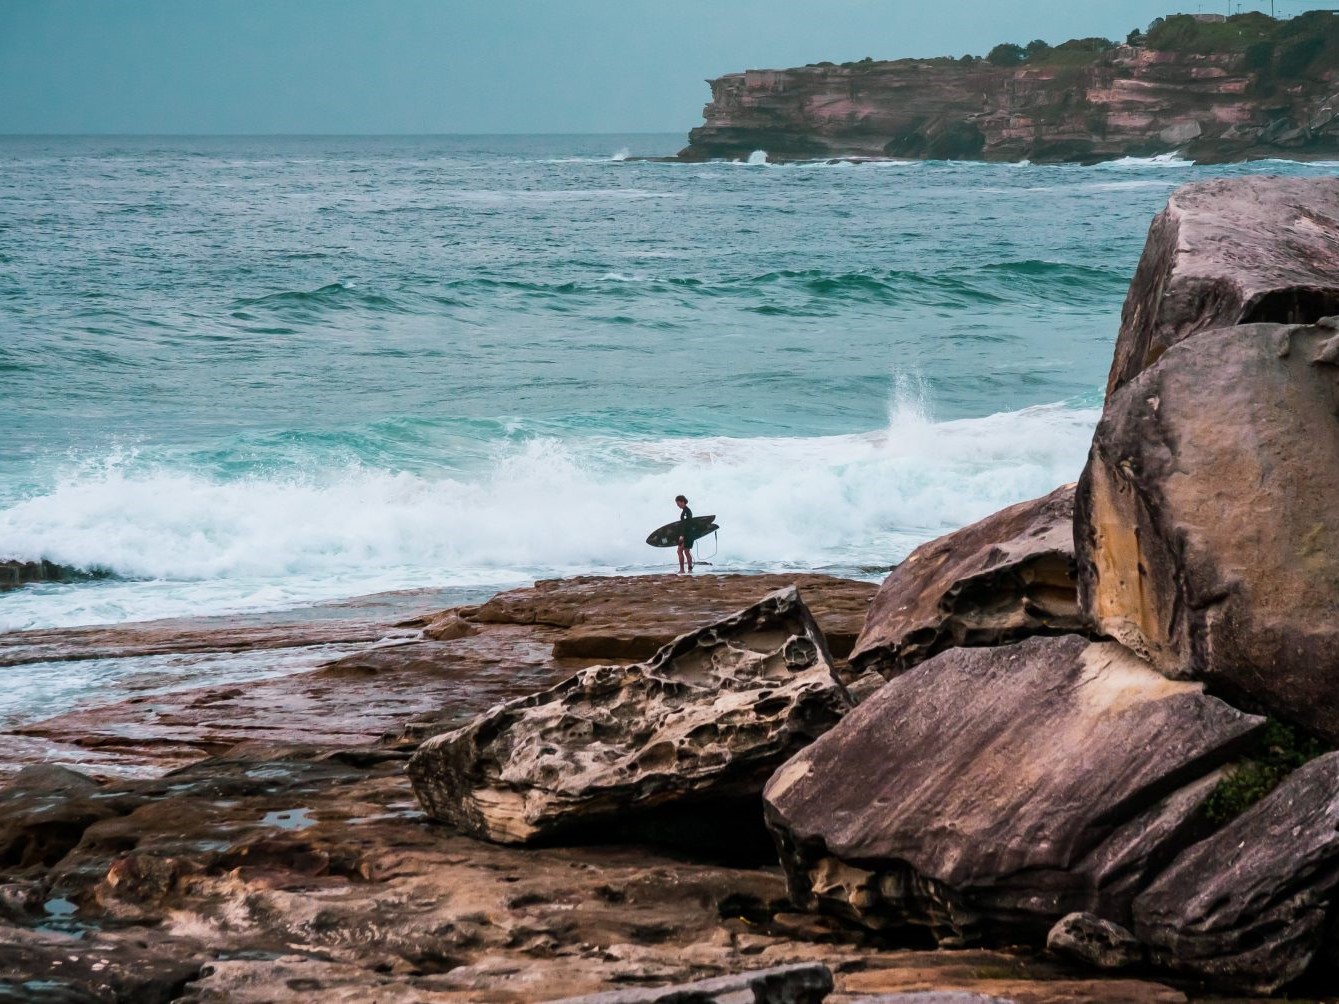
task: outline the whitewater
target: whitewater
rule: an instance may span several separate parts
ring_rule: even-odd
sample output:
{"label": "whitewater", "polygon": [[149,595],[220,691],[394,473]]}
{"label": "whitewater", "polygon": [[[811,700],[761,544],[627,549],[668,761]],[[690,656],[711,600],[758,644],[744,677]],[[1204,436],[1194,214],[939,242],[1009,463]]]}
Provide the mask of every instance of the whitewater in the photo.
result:
{"label": "whitewater", "polygon": [[876,580],[920,542],[1078,477],[1097,415],[1122,301],[1150,219],[1177,184],[1232,172],[1333,173],[1334,165],[1263,164],[1201,169],[1169,157],[1085,167],[936,163],[684,165],[639,159],[673,152],[676,136],[407,138],[0,139],[0,388],[7,403],[0,449],[0,559],[46,559],[105,577],[0,594],[0,631],[284,609],[385,591],[435,587],[475,596],[545,576],[668,571],[673,555],[644,545],[646,532],[674,516],[677,493],[723,528],[699,547],[715,571],[819,570]]}

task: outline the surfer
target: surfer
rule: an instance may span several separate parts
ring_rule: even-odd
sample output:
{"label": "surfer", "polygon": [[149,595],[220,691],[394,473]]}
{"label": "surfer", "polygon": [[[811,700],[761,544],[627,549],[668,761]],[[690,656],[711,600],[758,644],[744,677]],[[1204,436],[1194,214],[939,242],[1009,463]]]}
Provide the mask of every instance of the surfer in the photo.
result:
{"label": "surfer", "polygon": [[693,569],[693,557],[691,551],[693,539],[687,528],[688,522],[693,519],[693,515],[688,505],[688,501],[684,495],[677,495],[675,501],[681,510],[680,521],[684,529],[677,539],[677,552],[680,574],[684,573],[686,561],[687,571],[691,573]]}

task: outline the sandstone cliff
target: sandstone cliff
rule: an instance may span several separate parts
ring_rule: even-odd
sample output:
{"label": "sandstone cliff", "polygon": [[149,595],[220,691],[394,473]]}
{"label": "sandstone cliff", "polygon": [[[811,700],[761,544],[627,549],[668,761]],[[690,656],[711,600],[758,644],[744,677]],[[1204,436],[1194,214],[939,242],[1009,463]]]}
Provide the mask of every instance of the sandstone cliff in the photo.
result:
{"label": "sandstone cliff", "polygon": [[739,158],[764,149],[772,159],[867,157],[1053,162],[1081,162],[1176,153],[1205,163],[1266,158],[1314,159],[1339,155],[1339,74],[1322,54],[1301,68],[1268,51],[1185,52],[1124,45],[1115,47],[1081,64],[1042,61],[1019,67],[999,67],[983,59],[875,61],[734,73],[709,81],[713,96],[680,159]]}

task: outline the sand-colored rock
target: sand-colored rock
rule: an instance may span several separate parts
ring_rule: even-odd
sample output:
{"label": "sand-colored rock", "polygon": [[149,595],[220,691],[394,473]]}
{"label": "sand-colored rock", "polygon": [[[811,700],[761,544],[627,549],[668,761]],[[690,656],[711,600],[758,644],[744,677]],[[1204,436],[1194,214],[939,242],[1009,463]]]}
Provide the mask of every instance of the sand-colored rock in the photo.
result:
{"label": "sand-colored rock", "polygon": [[1310,326],[1249,325],[1204,333],[1172,347],[1150,368],[1112,395],[1099,425],[1076,500],[1076,539],[1081,604],[1096,628],[1142,655],[1169,677],[1200,679],[1238,704],[1265,710],[1334,741],[1339,738],[1339,484],[1339,325]]}
{"label": "sand-colored rock", "polygon": [[1108,384],[1108,396],[1161,357],[1171,346],[1201,332],[1248,323],[1312,323],[1339,312],[1339,179],[1249,176],[1200,182],[1178,188],[1153,223],[1125,303]]}
{"label": "sand-colored rock", "polygon": [[1065,634],[1083,630],[1078,610],[1073,554],[1073,485],[1067,485],[1044,497],[1014,505],[981,521],[920,546],[892,571],[875,597],[850,659],[853,666],[891,677],[950,647],[999,645],[1037,634]]}
{"label": "sand-colored rock", "polygon": [[757,797],[771,771],[838,721],[851,704],[826,653],[823,637],[795,589],[789,587],[710,627],[682,636],[644,664],[592,667],[545,691],[493,708],[461,729],[428,739],[409,762],[409,775],[428,814],[477,837],[508,843],[628,835],[726,847],[747,842],[749,831],[760,828],[761,806]]}
{"label": "sand-colored rock", "polygon": [[1205,778],[1264,723],[1203,694],[1200,685],[1169,681],[1119,645],[1066,636],[1032,639],[995,649],[952,649],[894,679],[776,772],[764,792],[768,823],[776,837],[794,901],[900,938],[932,935],[941,943],[1043,941],[1050,926],[1067,913],[1086,910],[1119,919],[1162,860],[1194,838],[1197,813],[1213,785]]}

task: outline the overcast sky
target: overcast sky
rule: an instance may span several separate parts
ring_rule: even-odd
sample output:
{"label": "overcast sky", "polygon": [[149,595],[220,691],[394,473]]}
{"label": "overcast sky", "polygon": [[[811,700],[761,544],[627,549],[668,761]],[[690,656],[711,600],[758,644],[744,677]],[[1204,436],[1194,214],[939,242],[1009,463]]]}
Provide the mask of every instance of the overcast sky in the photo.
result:
{"label": "overcast sky", "polygon": [[[709,92],[702,79],[750,67],[782,67],[823,60],[985,53],[995,42],[1097,35],[1120,37],[1178,5],[1160,0],[765,0],[0,0],[0,133],[197,133],[681,132],[698,123]],[[1184,5],[1189,11],[1226,9],[1217,1]],[[1280,11],[1296,12],[1306,5],[1280,0]]]}

